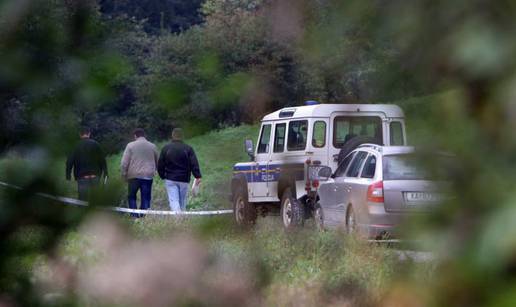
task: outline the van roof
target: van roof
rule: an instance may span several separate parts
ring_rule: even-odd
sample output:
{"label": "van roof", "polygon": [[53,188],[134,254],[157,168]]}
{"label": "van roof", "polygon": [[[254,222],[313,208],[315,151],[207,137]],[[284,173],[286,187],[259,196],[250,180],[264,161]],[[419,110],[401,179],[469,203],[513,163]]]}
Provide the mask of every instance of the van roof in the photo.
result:
{"label": "van roof", "polygon": [[319,104],[314,105],[291,107],[287,107],[264,116],[262,120],[266,121],[299,118],[314,117],[329,117],[334,112],[380,112],[384,113],[386,117],[393,118],[403,118],[404,114],[402,110],[399,106],[390,104]]}

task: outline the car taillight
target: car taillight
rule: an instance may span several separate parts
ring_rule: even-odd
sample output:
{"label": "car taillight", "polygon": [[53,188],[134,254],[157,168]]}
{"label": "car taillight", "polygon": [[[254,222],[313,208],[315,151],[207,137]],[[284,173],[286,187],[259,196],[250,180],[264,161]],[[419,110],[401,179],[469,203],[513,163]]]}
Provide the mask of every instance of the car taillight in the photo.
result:
{"label": "car taillight", "polygon": [[367,201],[372,202],[384,203],[383,187],[383,183],[384,182],[380,181],[370,185],[368,188],[367,195]]}

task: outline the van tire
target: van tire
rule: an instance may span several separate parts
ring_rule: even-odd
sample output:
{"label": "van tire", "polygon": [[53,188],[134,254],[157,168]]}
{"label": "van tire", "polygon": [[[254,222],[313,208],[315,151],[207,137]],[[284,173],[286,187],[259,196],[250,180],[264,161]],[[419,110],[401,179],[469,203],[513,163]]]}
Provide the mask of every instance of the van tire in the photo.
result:
{"label": "van tire", "polygon": [[344,144],[339,152],[337,162],[339,166],[346,156],[359,146],[363,144],[369,143],[376,144],[380,145],[380,143],[376,138],[365,136],[355,136]]}
{"label": "van tire", "polygon": [[242,186],[237,186],[234,192],[233,199],[233,206],[234,220],[238,226],[250,226],[255,224],[257,217],[257,211],[255,206],[251,203],[249,203],[247,193]]}
{"label": "van tire", "polygon": [[302,227],[304,223],[304,207],[301,201],[292,196],[291,188],[289,187],[284,190],[282,195],[281,202],[281,215],[283,224],[286,230],[293,230],[297,228]]}

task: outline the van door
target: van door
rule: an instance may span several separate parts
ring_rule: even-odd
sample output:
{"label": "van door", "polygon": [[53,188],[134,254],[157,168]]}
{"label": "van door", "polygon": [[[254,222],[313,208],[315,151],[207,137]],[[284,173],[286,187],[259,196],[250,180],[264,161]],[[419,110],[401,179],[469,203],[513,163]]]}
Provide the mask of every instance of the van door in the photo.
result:
{"label": "van door", "polygon": [[311,136],[311,147],[310,152],[313,153],[312,158],[312,162],[319,161],[324,165],[328,165],[327,161],[329,142],[331,142],[328,137],[329,131],[328,119],[321,119],[317,118],[311,123],[312,127],[310,134]]}
{"label": "van door", "polygon": [[285,163],[285,150],[286,138],[287,122],[276,122],[273,127],[274,131],[272,146],[272,152],[270,156],[270,160],[267,167],[268,177],[268,183],[269,197],[278,197],[278,182],[281,172],[281,168]]}
{"label": "van door", "polygon": [[330,118],[330,127],[331,125],[328,148],[329,148],[328,155],[329,166],[334,170],[337,168],[337,157],[343,145],[352,138],[358,136],[365,136],[373,138],[377,140],[376,143],[381,145],[385,144],[386,133],[384,133],[385,129],[385,117],[383,113],[369,112],[356,113],[334,112]]}
{"label": "van door", "polygon": [[251,197],[267,197],[269,193],[268,184],[268,176],[267,169],[270,158],[271,147],[270,145],[272,130],[272,123],[264,123],[262,126],[258,144],[257,143],[255,163],[252,169],[252,182]]}

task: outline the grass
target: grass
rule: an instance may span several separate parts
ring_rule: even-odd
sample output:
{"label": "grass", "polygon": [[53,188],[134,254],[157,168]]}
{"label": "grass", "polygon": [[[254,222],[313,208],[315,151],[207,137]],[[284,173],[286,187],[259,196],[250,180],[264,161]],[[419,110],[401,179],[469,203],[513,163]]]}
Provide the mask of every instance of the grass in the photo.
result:
{"label": "grass", "polygon": [[[250,160],[244,150],[244,140],[248,138],[255,139],[258,132],[258,126],[243,125],[210,132],[210,133],[185,140],[185,142],[194,148],[200,164],[203,177],[199,196],[189,200],[188,209],[193,210],[224,208],[229,208],[229,184],[232,177],[232,166],[237,162]],[[11,156],[6,159],[0,159],[0,174],[12,173],[12,176],[1,176],[16,179],[16,184],[24,185],[39,169],[31,164],[38,164],[15,156]],[[45,173],[49,169],[53,172],[58,181],[57,185],[59,189],[58,194],[70,197],[76,197],[76,183],[72,181],[66,181],[64,177],[65,159],[61,158],[47,163],[52,164],[46,169],[40,171]],[[127,206],[125,193],[126,185],[120,178],[120,164],[122,153],[107,157],[109,177],[109,183],[121,190],[118,202],[111,205]],[[152,209],[165,210],[169,209],[167,196],[163,181],[156,175],[154,179],[152,195]],[[167,142],[157,142],[160,151]],[[32,171],[21,171],[29,167]]]}
{"label": "grass", "polygon": [[[255,227],[246,231],[234,227],[229,217],[197,218],[179,220],[161,217],[148,217],[139,223],[124,219],[127,230],[135,241],[146,242],[156,240],[164,245],[175,237],[185,235],[200,240],[207,250],[213,263],[223,258],[231,267],[252,276],[253,283],[263,305],[278,306],[313,306],[338,302],[356,304],[378,304],[394,278],[396,269],[405,264],[400,264],[392,250],[365,242],[334,231],[318,232],[311,224],[298,232],[285,233],[277,216],[260,219]],[[70,262],[76,264],[84,269],[103,258],[94,252],[84,253],[92,247],[87,236],[79,231],[70,232],[63,241],[60,253]]]}
{"label": "grass", "polygon": [[[229,185],[232,175],[232,165],[238,161],[247,161],[248,157],[244,151],[244,147],[243,143],[246,138],[256,138],[258,128],[255,126],[247,126],[243,126],[228,128],[223,130],[213,131],[207,134],[188,139],[185,142],[194,148],[200,164],[201,171],[203,176],[201,188],[199,196],[189,200],[188,209],[195,210],[221,208],[228,208],[230,205],[228,201],[229,189]],[[163,181],[156,175],[153,187],[153,198],[152,207],[155,209],[168,209],[168,200]],[[112,177],[116,178],[119,174],[119,165],[122,153],[108,157],[109,171]],[[167,142],[156,143],[160,150]]]}

